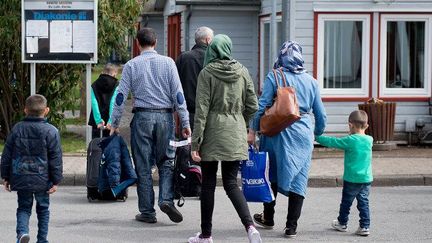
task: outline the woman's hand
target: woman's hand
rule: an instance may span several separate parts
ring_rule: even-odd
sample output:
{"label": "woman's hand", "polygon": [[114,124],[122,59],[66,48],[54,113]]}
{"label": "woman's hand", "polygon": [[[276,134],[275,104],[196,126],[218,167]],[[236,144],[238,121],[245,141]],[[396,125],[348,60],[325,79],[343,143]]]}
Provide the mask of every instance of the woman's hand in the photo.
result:
{"label": "woman's hand", "polygon": [[191,152],[192,160],[196,162],[201,162],[201,158],[198,151],[193,151]]}
{"label": "woman's hand", "polygon": [[247,136],[247,140],[248,144],[253,145],[255,144],[256,135],[254,130],[253,132],[252,128],[251,130],[250,128]]}

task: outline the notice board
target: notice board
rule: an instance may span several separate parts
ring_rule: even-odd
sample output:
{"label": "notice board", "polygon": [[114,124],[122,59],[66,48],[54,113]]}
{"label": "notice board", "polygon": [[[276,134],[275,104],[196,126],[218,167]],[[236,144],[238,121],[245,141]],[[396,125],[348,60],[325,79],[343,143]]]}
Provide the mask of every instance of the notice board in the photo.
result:
{"label": "notice board", "polygon": [[97,0],[81,0],[59,1],[35,0],[22,0],[22,61],[25,63],[97,63]]}

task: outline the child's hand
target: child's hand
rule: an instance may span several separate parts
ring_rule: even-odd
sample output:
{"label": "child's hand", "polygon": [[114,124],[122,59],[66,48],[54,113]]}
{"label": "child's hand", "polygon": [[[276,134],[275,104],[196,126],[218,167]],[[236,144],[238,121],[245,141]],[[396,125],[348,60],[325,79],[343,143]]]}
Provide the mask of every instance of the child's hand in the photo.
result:
{"label": "child's hand", "polygon": [[8,181],[4,180],[3,184],[6,191],[11,192],[10,183]]}
{"label": "child's hand", "polygon": [[53,185],[47,192],[48,194],[52,194],[56,192],[58,187],[57,185]]}

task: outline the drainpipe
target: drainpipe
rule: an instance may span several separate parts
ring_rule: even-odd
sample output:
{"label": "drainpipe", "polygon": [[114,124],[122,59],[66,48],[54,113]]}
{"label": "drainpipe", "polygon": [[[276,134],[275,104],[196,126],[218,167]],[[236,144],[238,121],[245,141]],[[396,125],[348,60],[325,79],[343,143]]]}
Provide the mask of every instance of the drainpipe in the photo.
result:
{"label": "drainpipe", "polygon": [[187,15],[185,19],[184,25],[185,37],[184,35],[185,40],[185,44],[184,51],[186,51],[190,50],[190,30],[190,19],[192,15],[192,7],[193,6],[189,5],[187,7]]}
{"label": "drainpipe", "polygon": [[270,50],[269,57],[269,61],[268,66],[269,64],[269,70],[271,70],[276,59],[277,55],[277,47],[278,49],[277,42],[278,44],[277,35],[277,30],[276,15],[277,11],[276,4],[276,0],[272,0],[271,16],[270,25],[270,39],[269,52]]}
{"label": "drainpipe", "polygon": [[289,24],[289,39],[294,40],[296,39],[296,34],[295,36],[296,30],[296,0],[290,0],[289,9],[289,19],[290,17]]}
{"label": "drainpipe", "polygon": [[[281,34],[282,38],[282,42],[284,42],[288,40],[290,40],[289,31],[289,21],[290,23],[289,14],[289,4],[288,0],[284,1],[282,1],[282,20],[281,18],[282,32]],[[283,43],[279,43],[280,45]]]}

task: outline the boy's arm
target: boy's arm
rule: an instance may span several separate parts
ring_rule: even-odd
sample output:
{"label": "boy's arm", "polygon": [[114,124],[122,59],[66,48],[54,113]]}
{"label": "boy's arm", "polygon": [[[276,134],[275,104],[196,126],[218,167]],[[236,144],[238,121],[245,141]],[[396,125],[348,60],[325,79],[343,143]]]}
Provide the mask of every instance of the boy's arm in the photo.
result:
{"label": "boy's arm", "polygon": [[109,119],[107,123],[106,123],[107,125],[112,123],[111,117],[115,103],[115,99],[117,95],[118,91],[118,87],[116,88],[115,89],[113,95],[110,101],[109,117]]}
{"label": "boy's arm", "polygon": [[49,130],[47,140],[48,162],[49,177],[53,185],[58,185],[61,181],[63,178],[63,169],[62,152],[60,138],[59,134],[57,130],[58,129],[54,129],[50,131]]}
{"label": "boy's arm", "polygon": [[339,138],[327,136],[317,136],[316,139],[317,142],[324,146],[332,148],[336,148],[344,150],[348,149],[350,146],[350,140],[351,140],[350,136],[347,136]]}
{"label": "boy's arm", "polygon": [[91,104],[93,113],[93,117],[97,126],[99,124],[103,122],[104,122],[101,117],[100,111],[99,109],[99,105],[95,95],[94,94],[93,88],[91,88]]}
{"label": "boy's arm", "polygon": [[2,154],[1,159],[1,176],[5,181],[9,181],[9,180],[11,173],[11,168],[13,152],[13,141],[15,141],[15,137],[13,131],[7,138]]}

